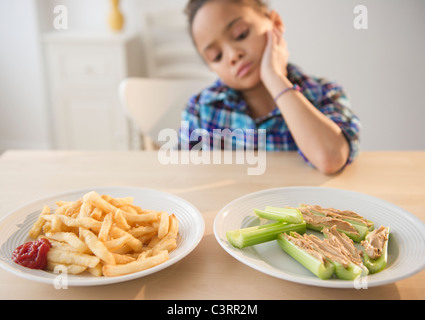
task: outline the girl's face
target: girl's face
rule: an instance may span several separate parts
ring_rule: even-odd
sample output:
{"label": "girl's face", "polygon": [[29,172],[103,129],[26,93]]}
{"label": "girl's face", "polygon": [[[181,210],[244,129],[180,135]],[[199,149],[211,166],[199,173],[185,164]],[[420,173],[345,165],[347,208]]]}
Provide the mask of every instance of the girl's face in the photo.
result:
{"label": "girl's face", "polygon": [[234,89],[239,90],[248,90],[253,88],[261,82],[260,73],[261,62],[267,39],[266,32],[273,29],[273,23],[266,15],[259,12],[249,6],[221,1],[209,1],[199,10],[194,19],[192,27],[193,38],[197,48],[201,55],[207,63],[210,69],[218,75],[225,84]]}

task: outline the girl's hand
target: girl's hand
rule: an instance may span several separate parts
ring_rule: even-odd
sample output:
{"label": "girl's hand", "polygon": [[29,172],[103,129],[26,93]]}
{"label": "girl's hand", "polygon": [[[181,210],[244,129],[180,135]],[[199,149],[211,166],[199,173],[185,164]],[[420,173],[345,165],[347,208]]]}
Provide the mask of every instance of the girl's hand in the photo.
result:
{"label": "girl's hand", "polygon": [[267,32],[267,41],[265,49],[263,55],[261,65],[261,78],[264,84],[269,91],[273,94],[273,87],[277,80],[286,79],[287,73],[287,66],[289,57],[289,53],[286,42],[282,35],[284,35],[282,31],[275,27],[272,31]]}

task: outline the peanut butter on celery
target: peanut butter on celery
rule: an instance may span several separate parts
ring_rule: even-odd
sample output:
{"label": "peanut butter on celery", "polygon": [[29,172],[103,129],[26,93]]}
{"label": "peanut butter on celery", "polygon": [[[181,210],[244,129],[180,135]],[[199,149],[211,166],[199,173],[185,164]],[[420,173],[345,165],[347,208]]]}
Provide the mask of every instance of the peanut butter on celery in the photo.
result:
{"label": "peanut butter on celery", "polygon": [[353,225],[347,222],[340,219],[321,215],[315,214],[310,211],[308,207],[302,207],[298,210],[300,210],[306,223],[314,227],[329,227],[336,226],[337,229],[351,233],[357,235],[359,235],[358,231],[353,227]]}
{"label": "peanut butter on celery", "polygon": [[374,260],[378,259],[381,255],[383,251],[385,242],[388,240],[388,229],[382,226],[380,228],[373,231],[367,235],[366,240],[361,242],[361,244],[365,249],[365,251],[369,257],[373,260]]}

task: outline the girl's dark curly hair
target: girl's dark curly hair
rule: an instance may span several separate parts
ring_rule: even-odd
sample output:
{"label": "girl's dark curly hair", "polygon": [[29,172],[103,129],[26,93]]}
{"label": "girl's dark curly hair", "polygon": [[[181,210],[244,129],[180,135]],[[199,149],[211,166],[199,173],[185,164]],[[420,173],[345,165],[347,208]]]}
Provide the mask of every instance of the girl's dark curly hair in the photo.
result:
{"label": "girl's dark curly hair", "polygon": [[212,1],[221,1],[237,3],[250,6],[262,13],[267,14],[268,12],[268,7],[267,3],[263,0],[190,0],[186,6],[185,11],[184,11],[188,18],[190,31],[192,35],[192,25],[195,17],[200,8],[206,3]]}

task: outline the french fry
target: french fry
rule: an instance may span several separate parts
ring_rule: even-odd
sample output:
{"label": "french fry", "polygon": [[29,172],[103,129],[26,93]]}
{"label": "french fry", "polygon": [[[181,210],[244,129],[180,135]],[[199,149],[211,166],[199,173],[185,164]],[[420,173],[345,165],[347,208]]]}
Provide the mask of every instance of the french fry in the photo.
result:
{"label": "french fry", "polygon": [[128,231],[133,237],[138,238],[139,238],[146,235],[156,234],[158,232],[158,228],[153,227],[155,226],[151,226],[147,225],[149,226],[141,226],[133,228]]}
{"label": "french fry", "polygon": [[[145,210],[144,210],[139,206],[134,205],[130,205],[131,208],[135,210],[134,211],[138,214],[142,214],[146,213]],[[127,211],[129,212],[131,213],[131,211]],[[128,210],[124,210],[126,211]]]}
{"label": "french fry", "polygon": [[130,236],[130,241],[128,241],[128,244],[134,251],[139,252],[140,252],[143,246],[143,243],[139,240],[134,237],[130,234],[123,230],[117,227],[113,226],[110,232],[112,237],[115,238],[119,238],[123,236],[128,235]]}
{"label": "french fry", "polygon": [[149,233],[151,234],[146,234],[140,237],[138,237],[138,241],[139,239],[145,246],[145,244],[147,245],[151,242],[153,238],[157,238],[157,234],[155,233]]}
{"label": "french fry", "polygon": [[103,213],[99,208],[95,208],[91,211],[90,216],[90,218],[92,218],[96,220],[101,220]]}
{"label": "french fry", "polygon": [[53,262],[48,262],[47,265],[47,270],[54,271],[59,266],[66,269],[66,273],[69,274],[79,274],[87,270],[87,266],[84,266],[72,264],[64,264]]}
{"label": "french fry", "polygon": [[122,254],[113,253],[113,255],[117,265],[122,264],[126,264],[131,262],[136,261],[136,259],[130,255]]}
{"label": "french fry", "polygon": [[73,205],[73,202],[65,202],[58,206],[58,207],[54,212],[55,215],[64,215],[67,210]]}
{"label": "french fry", "polygon": [[72,203],[66,210],[64,214],[67,216],[71,217],[75,217],[78,216],[81,207],[83,202],[82,199],[78,199],[78,200]]}
{"label": "french fry", "polygon": [[174,250],[177,246],[177,244],[176,239],[172,238],[170,238],[168,239],[162,240],[157,243],[152,249],[152,255],[155,255],[164,250],[165,250],[168,252],[170,252]]}
{"label": "french fry", "polygon": [[103,243],[99,240],[95,234],[88,230],[83,229],[81,233],[87,245],[92,252],[99,258],[106,263],[111,265],[115,265],[115,260],[111,252],[108,251],[108,250]]}
{"label": "french fry", "polygon": [[127,264],[119,265],[104,265],[102,270],[104,275],[108,277],[120,276],[126,274],[133,273],[145,270],[151,268],[160,264],[168,260],[169,258],[168,252],[165,250],[157,254],[158,255],[152,256],[147,258],[134,261]]}
{"label": "french fry", "polygon": [[61,264],[73,264],[90,267],[95,267],[101,260],[97,257],[92,255],[75,252],[64,251],[56,249],[50,248],[47,254],[47,258],[48,262],[53,262]]}
{"label": "french fry", "polygon": [[[135,252],[127,242],[126,244],[121,247],[121,248],[114,250],[113,254],[131,255],[139,254],[141,252]],[[143,250],[143,246],[142,248],[139,250]]]}
{"label": "french fry", "polygon": [[79,215],[78,213],[78,218],[89,217],[91,216],[91,213],[93,209],[90,203],[86,202],[83,202],[80,208]]}
{"label": "french fry", "polygon": [[130,214],[134,214],[136,215],[140,213],[135,209],[133,205],[125,205],[127,206],[122,206],[121,209],[126,212]]}
{"label": "french fry", "polygon": [[60,241],[55,240],[51,238],[48,239],[50,243],[52,248],[64,251],[77,252],[81,252],[72,246],[67,243]]}
{"label": "french fry", "polygon": [[123,210],[119,209],[115,212],[114,217],[114,221],[117,226],[118,227],[126,231],[130,229],[131,228],[129,224],[127,222],[123,214]]}
{"label": "french fry", "polygon": [[98,235],[99,240],[104,242],[106,241],[113,222],[113,218],[112,213],[108,213],[105,217],[104,219]]}
{"label": "french fry", "polygon": [[50,232],[51,228],[51,223],[50,221],[46,221],[43,226],[42,229],[42,231],[46,234],[48,232]]}
{"label": "french fry", "polygon": [[88,217],[78,218],[74,218],[63,215],[44,215],[43,219],[51,221],[57,217],[61,219],[61,220],[66,226],[71,227],[75,227],[79,228],[80,227],[94,230],[95,231],[100,231],[102,224],[102,222],[96,220]]}
{"label": "french fry", "polygon": [[167,212],[162,212],[160,216],[160,221],[158,229],[158,238],[161,239],[168,233],[169,229],[169,216]]}
{"label": "french fry", "polygon": [[57,216],[53,216],[51,222],[51,232],[57,232],[61,231],[63,223],[62,223],[61,219]]}
{"label": "french fry", "polygon": [[77,250],[78,251],[84,253],[88,253],[91,251],[90,250],[86,243],[85,243],[77,236],[74,233],[70,232],[50,232],[46,234],[46,238],[66,243]]}
{"label": "french fry", "polygon": [[154,236],[153,236],[147,246],[150,248],[152,248],[156,246],[161,240],[159,239],[157,235],[156,235]]}
{"label": "french fry", "polygon": [[122,237],[111,240],[104,242],[105,247],[110,251],[112,252],[121,248],[130,241],[132,240],[132,237],[128,234],[127,234],[123,236]]}
{"label": "french fry", "polygon": [[154,211],[147,213],[135,215],[136,214],[130,214],[124,211],[123,210],[123,214],[126,220],[131,223],[140,223],[138,224],[148,223],[156,221],[158,221],[159,216],[159,212]]}
{"label": "french fry", "polygon": [[166,235],[169,236],[171,238],[177,238],[178,234],[179,224],[179,222],[177,218],[173,213],[170,217],[170,224],[169,233]]}
{"label": "french fry", "polygon": [[107,201],[102,198],[97,192],[93,191],[88,193],[83,197],[84,201],[88,201],[101,210],[107,213],[111,212],[114,213],[118,208],[114,206]]}
{"label": "french fry", "polygon": [[89,273],[96,277],[100,277],[103,276],[102,268],[102,264],[100,263],[98,263],[95,267],[91,268],[89,267],[87,270]]}
{"label": "french fry", "polygon": [[48,215],[50,215],[50,209],[48,206],[44,206],[37,220],[33,225],[29,232],[29,236],[34,239],[38,237],[38,236],[41,232],[46,220],[43,217],[43,216]]}
{"label": "french fry", "polygon": [[112,198],[111,196],[107,195],[102,195],[101,198],[105,200],[114,206],[118,208],[125,207],[123,206],[128,206],[132,204],[134,200],[135,199],[131,197],[121,198]]}

